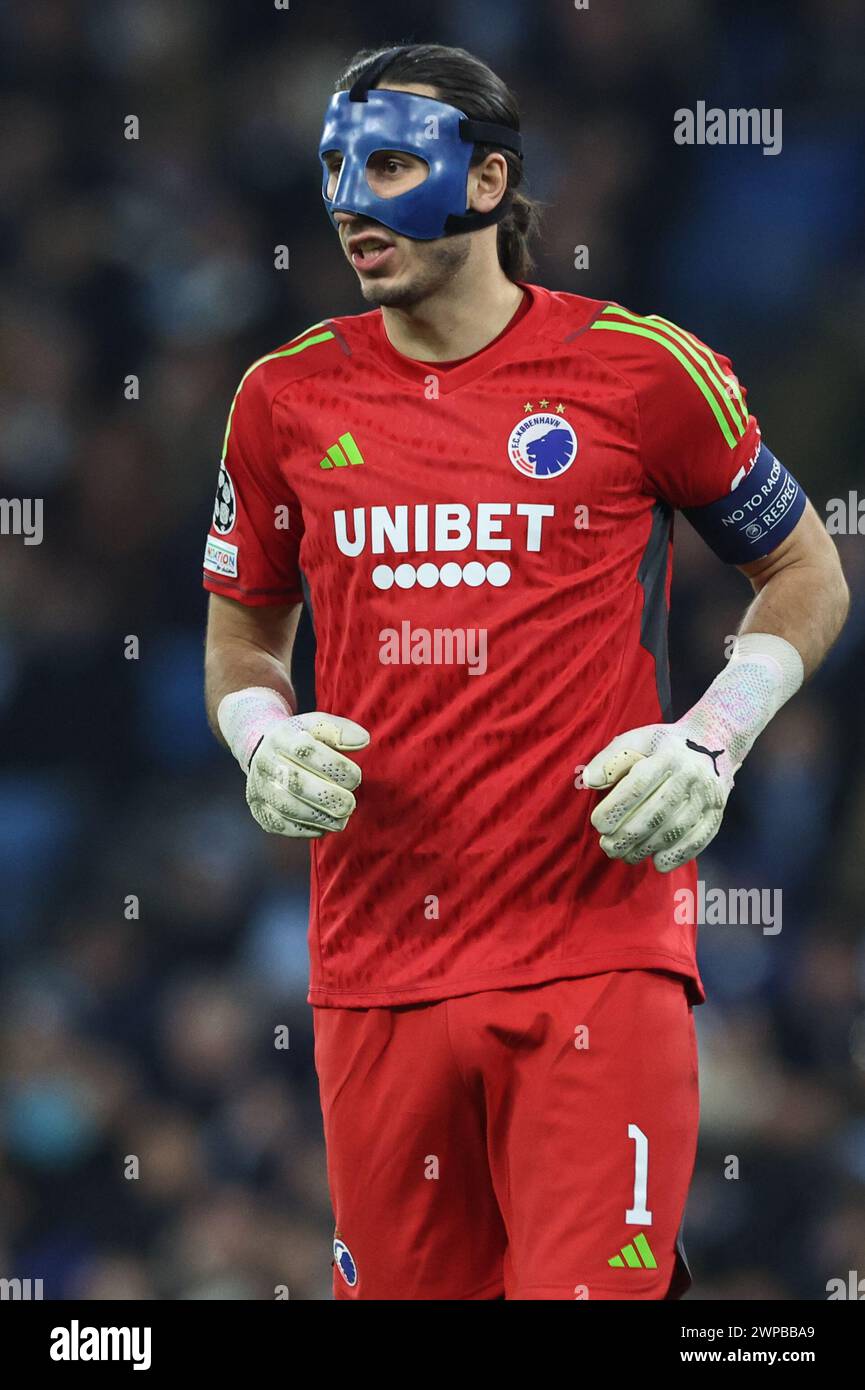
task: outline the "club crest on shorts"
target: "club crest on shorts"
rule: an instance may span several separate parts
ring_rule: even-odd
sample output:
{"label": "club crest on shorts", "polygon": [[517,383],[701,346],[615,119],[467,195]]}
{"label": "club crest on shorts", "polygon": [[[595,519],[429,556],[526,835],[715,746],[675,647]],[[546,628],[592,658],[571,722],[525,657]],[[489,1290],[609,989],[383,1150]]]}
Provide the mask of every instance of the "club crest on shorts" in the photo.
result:
{"label": "club crest on shorts", "polygon": [[542,480],[557,477],[571,466],[577,456],[578,444],[575,430],[561,414],[538,411],[526,415],[512,430],[508,443],[508,457],[515,468],[526,476]]}
{"label": "club crest on shorts", "polygon": [[354,1287],[357,1283],[358,1277],[357,1268],[352,1255],[347,1246],[340,1238],[334,1237],[333,1252],[334,1262],[347,1286]]}
{"label": "club crest on shorts", "polygon": [[220,465],[213,516],[213,528],[221,535],[227,534],[233,529],[236,518],[236,501],[234,484],[223,461]]}

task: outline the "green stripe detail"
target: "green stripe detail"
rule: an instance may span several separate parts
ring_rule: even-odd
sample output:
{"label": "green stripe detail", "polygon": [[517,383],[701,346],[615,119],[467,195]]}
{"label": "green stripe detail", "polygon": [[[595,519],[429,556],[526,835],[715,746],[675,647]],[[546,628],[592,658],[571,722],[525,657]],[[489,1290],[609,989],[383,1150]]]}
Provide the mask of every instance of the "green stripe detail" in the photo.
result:
{"label": "green stripe detail", "polygon": [[641,1261],[635,1250],[633,1245],[629,1244],[622,1248],[622,1255],[626,1263],[629,1268],[641,1268]]}
{"label": "green stripe detail", "polygon": [[698,370],[669,338],[641,323],[625,323],[599,319],[591,325],[592,330],[604,330],[615,331],[647,338],[664,346],[681,364],[695,383],[708,403],[728,445],[732,449],[736,447],[737,441],[713,391]]}
{"label": "green stripe detail", "polygon": [[355,465],[363,464],[363,457],[351,433],[345,433],[339,437],[339,442],[348,458],[350,464]]}
{"label": "green stripe detail", "polygon": [[622,316],[632,322],[650,325],[659,324],[661,333],[667,333],[679,343],[698,365],[706,376],[710,384],[714,385],[740,437],[744,434],[748,418],[736,386],[735,388],[741,412],[733,405],[728,390],[728,385],[719,363],[709,348],[693,336],[660,315],[640,316],[618,306],[609,305],[603,312]]}
{"label": "green stripe detail", "polygon": [[225,461],[233,417],[237,400],[241,390],[248,377],[260,366],[270,361],[298,354],[311,346],[333,339],[335,335],[330,331],[324,331],[282,350],[265,355],[252,364],[243,375],[233,398],[226,426],[221,462]]}
{"label": "green stripe detail", "polygon": [[327,451],[328,456],[336,467],[348,467],[348,461],[338,443],[329,447]]}
{"label": "green stripe detail", "polygon": [[635,1238],[633,1243],[642,1258],[645,1267],[651,1269],[657,1268],[657,1264],[650,1246],[644,1234],[641,1231]]}
{"label": "green stripe detail", "polygon": [[[709,373],[718,383],[723,399],[737,428],[741,422],[740,435],[744,434],[749,416],[736,377],[726,377],[715,355],[710,347],[668,320],[659,315],[649,315],[648,321],[658,323],[666,327],[670,334],[692,348],[700,358],[706,362]],[[729,393],[731,389],[733,393],[733,398]]]}
{"label": "green stripe detail", "polygon": [[624,1263],[620,1255],[618,1255],[611,1258],[608,1262],[609,1266],[616,1267],[624,1267]]}

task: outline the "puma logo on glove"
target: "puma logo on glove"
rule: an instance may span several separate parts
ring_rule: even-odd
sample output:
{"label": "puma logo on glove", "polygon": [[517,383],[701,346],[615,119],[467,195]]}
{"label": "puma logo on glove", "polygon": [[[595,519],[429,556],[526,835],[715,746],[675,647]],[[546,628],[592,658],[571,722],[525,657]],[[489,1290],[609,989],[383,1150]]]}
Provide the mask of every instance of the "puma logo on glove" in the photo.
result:
{"label": "puma logo on glove", "polygon": [[726,750],[723,748],[713,751],[688,739],[686,739],[686,747],[705,754],[712,760],[716,775],[720,776],[720,772],[717,765],[717,758],[721,756]]}

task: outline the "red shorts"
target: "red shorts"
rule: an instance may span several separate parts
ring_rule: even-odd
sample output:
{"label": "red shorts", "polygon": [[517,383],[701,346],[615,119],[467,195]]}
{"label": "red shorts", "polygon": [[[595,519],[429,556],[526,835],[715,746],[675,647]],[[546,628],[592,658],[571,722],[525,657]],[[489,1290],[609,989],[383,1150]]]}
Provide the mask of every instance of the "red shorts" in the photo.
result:
{"label": "red shorts", "polygon": [[406,1300],[521,1299],[660,1299],[682,1295],[690,1281],[677,1241],[694,1160],[698,1119],[698,1082],[695,1031],[684,979],[658,972],[633,970],[480,993],[429,1004],[365,1009],[315,1008],[315,1053],[323,1109],[330,1191],[335,1213],[334,1292],[338,1299]]}

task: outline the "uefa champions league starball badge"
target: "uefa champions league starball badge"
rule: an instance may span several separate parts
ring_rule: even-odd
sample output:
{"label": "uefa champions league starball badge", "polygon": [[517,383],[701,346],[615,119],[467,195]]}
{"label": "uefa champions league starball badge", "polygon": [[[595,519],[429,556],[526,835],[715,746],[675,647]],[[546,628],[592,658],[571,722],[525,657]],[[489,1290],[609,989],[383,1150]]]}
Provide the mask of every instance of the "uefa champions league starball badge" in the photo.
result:
{"label": "uefa champions league starball badge", "polygon": [[223,461],[220,465],[213,516],[213,527],[216,532],[222,535],[228,534],[234,526],[236,517],[236,500],[233,482]]}

